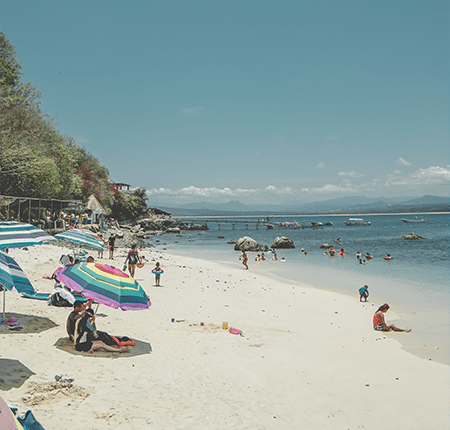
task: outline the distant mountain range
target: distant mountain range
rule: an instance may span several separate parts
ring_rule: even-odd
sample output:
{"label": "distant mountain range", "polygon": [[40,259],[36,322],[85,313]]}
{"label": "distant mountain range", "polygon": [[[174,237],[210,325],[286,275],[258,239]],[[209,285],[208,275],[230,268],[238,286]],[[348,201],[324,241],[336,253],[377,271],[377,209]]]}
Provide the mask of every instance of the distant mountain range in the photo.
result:
{"label": "distant mountain range", "polygon": [[159,207],[175,216],[189,216],[198,215],[202,216],[225,215],[252,215],[297,214],[338,214],[342,213],[357,214],[372,213],[427,212],[450,211],[450,198],[429,195],[419,197],[400,197],[390,198],[386,197],[370,198],[363,196],[356,196],[342,197],[328,200],[306,203],[301,202],[275,205],[248,205],[236,200],[224,203],[199,202],[180,205],[172,204]]}

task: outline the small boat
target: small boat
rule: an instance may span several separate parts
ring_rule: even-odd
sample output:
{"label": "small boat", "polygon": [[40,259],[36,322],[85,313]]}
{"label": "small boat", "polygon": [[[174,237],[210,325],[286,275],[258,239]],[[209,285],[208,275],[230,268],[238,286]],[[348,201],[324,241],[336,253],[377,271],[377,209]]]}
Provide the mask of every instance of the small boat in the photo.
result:
{"label": "small boat", "polygon": [[370,226],[371,224],[371,222],[366,222],[361,218],[349,218],[348,221],[344,221],[345,225],[350,226]]}
{"label": "small boat", "polygon": [[403,219],[401,220],[405,223],[425,223],[430,221],[426,218],[418,219],[417,217],[414,219]]}

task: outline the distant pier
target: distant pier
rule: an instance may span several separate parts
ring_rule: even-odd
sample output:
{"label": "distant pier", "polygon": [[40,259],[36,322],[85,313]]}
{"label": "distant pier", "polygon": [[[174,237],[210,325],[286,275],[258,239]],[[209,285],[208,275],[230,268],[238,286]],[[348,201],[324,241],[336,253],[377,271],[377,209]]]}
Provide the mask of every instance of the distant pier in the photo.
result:
{"label": "distant pier", "polygon": [[233,231],[235,228],[235,226],[245,226],[245,229],[248,230],[249,226],[255,226],[257,230],[261,227],[266,227],[271,224],[265,220],[242,220],[218,219],[190,217],[178,217],[183,223],[188,224],[205,224],[208,226],[212,224],[218,227],[218,230],[221,230],[221,226],[226,225],[231,225]]}

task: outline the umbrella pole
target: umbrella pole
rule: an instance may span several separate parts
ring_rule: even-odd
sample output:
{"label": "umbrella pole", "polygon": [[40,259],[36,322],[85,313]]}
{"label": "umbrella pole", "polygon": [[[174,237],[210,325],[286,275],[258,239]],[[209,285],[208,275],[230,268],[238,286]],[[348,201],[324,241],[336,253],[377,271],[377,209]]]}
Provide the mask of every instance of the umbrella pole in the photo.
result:
{"label": "umbrella pole", "polygon": [[5,318],[5,297],[6,289],[3,289],[3,317],[2,319],[4,322]]}

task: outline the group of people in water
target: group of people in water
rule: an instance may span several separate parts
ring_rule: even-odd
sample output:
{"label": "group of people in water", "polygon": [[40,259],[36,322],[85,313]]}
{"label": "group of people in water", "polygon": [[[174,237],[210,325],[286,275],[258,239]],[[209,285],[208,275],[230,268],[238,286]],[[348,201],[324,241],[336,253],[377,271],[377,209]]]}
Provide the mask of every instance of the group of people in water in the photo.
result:
{"label": "group of people in water", "polygon": [[[248,269],[248,257],[245,251],[242,251],[242,255],[240,257],[244,266],[247,271]],[[255,260],[256,262],[265,261],[266,259],[265,255],[266,254],[262,253],[256,255]],[[272,260],[274,261],[278,261],[278,257],[275,251],[274,250],[270,250],[267,252],[272,253]],[[282,257],[282,261],[284,261],[284,257]]]}

